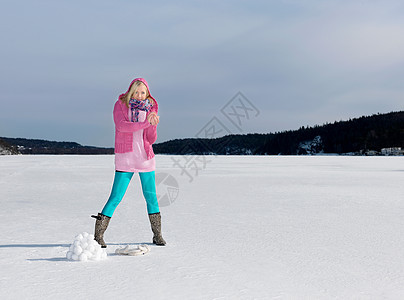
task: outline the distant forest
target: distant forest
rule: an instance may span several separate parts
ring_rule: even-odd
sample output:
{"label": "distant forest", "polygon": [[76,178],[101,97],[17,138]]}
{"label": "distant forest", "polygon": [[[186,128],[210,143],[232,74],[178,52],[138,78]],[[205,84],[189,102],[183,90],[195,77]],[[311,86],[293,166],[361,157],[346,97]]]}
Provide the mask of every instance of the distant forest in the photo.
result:
{"label": "distant forest", "polygon": [[[380,152],[382,148],[399,147],[404,148],[404,111],[400,111],[363,117],[311,127],[302,127],[297,130],[263,134],[228,135],[220,138],[210,139],[191,138],[183,139],[177,139],[152,145],[156,154],[189,155],[204,155],[208,154],[227,155],[302,155],[322,153],[349,154],[365,154],[371,151]],[[17,138],[4,138],[0,139],[0,147],[11,149],[13,153],[30,154],[114,154],[114,148],[106,148],[85,146],[72,142],[58,142],[41,140]]]}
{"label": "distant forest", "polygon": [[83,146],[77,143],[73,142],[64,142],[50,141],[38,139],[12,138],[0,137],[0,145],[2,145],[8,149],[13,151],[13,153],[28,154],[75,154],[79,155],[84,154],[92,155],[97,154],[113,154],[115,149],[111,148],[107,148],[87,146]]}
{"label": "distant forest", "polygon": [[325,124],[321,126],[305,127],[295,130],[265,134],[228,135],[220,138],[210,139],[178,139],[154,145],[155,152],[163,154],[208,154],[231,155],[291,155],[325,153],[345,154],[350,153],[364,154],[370,150],[380,152],[382,148],[395,147],[404,148],[404,111],[361,117],[349,120]]}

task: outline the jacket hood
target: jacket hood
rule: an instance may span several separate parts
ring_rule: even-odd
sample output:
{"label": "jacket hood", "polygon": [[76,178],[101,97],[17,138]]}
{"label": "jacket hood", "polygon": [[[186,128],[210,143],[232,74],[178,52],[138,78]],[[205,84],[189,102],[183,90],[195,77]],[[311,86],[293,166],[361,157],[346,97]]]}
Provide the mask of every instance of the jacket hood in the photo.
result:
{"label": "jacket hood", "polygon": [[127,91],[119,96],[118,99],[121,100],[121,96],[122,97],[128,93],[131,87],[136,81],[140,81],[141,82],[145,85],[147,89],[149,94],[149,98],[151,98],[155,101],[154,102],[153,106],[155,106],[155,108],[154,110],[158,111],[158,104],[154,97],[151,95],[148,83],[147,82],[144,78],[135,78],[130,84]]}

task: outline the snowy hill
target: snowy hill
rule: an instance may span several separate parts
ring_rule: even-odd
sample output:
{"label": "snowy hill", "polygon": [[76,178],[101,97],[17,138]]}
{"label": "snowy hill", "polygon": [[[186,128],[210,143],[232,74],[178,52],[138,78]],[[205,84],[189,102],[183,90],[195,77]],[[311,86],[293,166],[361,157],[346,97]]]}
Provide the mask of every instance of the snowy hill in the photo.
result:
{"label": "snowy hill", "polygon": [[74,142],[65,142],[51,141],[39,139],[13,138],[2,137],[0,139],[15,147],[19,153],[24,154],[84,154],[88,155],[101,154],[114,154],[114,148],[108,148],[88,146],[84,146],[78,143]]}
{"label": "snowy hill", "polygon": [[321,137],[322,136],[316,136],[313,140],[305,141],[300,143],[298,147],[298,153],[296,154],[307,154],[312,155],[324,153],[322,140]]}
{"label": "snowy hill", "polygon": [[0,155],[11,155],[13,154],[11,150],[10,152],[10,150],[6,148],[1,145],[0,146]]}
{"label": "snowy hill", "polygon": [[10,155],[19,154],[19,152],[3,140],[0,137],[0,155]]}
{"label": "snowy hill", "polygon": [[157,178],[163,178],[157,185],[158,194],[169,196],[161,207],[163,235],[167,242],[167,247],[152,246],[151,252],[143,256],[124,257],[113,254],[120,245],[150,243],[152,236],[138,177],[134,177],[122,202],[112,218],[106,234],[108,258],[102,261],[71,262],[66,259],[66,254],[77,233],[94,231],[94,219],[89,216],[100,211],[110,193],[114,171],[113,156],[19,156],[0,156],[1,237],[0,242],[0,300],[27,299],[103,299],[356,299],[404,299],[404,239],[403,196],[404,166],[402,157],[284,156],[216,156],[202,157],[156,156]]}

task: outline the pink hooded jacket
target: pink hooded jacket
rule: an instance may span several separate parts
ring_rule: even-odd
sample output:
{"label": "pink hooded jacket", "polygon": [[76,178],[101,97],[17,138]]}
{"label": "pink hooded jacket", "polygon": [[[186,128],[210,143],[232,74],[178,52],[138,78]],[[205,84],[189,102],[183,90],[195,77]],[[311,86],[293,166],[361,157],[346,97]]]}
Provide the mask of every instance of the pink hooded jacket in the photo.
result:
{"label": "pink hooded jacket", "polygon": [[[130,84],[127,92],[119,96],[114,106],[113,115],[115,126],[115,153],[124,153],[133,151],[133,132],[143,129],[143,140],[145,151],[147,155],[147,160],[151,159],[155,156],[153,151],[152,144],[157,140],[157,125],[153,126],[147,120],[148,115],[153,112],[158,113],[158,105],[156,100],[152,97],[146,80],[142,78],[136,78]],[[145,84],[148,90],[150,98],[154,99],[154,104],[151,110],[147,114],[145,122],[131,122],[128,117],[129,113],[129,109],[124,102],[119,99],[129,92],[130,88],[135,81],[140,81]]]}

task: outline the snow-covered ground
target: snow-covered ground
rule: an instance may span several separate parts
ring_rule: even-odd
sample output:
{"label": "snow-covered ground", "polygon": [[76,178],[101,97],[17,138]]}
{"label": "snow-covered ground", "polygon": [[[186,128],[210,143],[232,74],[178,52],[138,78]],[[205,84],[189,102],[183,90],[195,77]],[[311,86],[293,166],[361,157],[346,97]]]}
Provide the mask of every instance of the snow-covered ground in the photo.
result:
{"label": "snow-covered ground", "polygon": [[108,258],[100,261],[75,262],[66,260],[66,254],[76,235],[82,232],[93,233],[94,221],[90,216],[100,211],[108,198],[113,178],[113,156],[0,156],[0,173],[0,299],[404,299],[404,157],[344,157],[332,156],[270,157],[242,156],[202,157],[157,156],[158,192],[167,196],[162,204],[163,235],[167,243],[166,247],[151,246],[151,252],[143,256],[118,256],[113,253],[118,246],[150,243],[152,236],[138,177],[134,178],[123,201],[115,212],[105,236]]}

